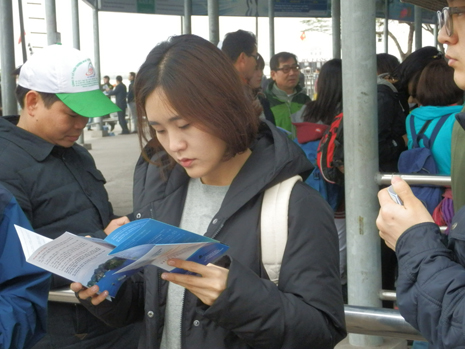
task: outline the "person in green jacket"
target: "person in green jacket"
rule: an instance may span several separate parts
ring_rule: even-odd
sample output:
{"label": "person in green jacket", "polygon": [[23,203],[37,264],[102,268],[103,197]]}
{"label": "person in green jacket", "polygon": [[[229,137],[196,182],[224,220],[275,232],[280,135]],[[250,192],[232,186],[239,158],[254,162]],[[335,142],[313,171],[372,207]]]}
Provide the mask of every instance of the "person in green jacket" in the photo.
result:
{"label": "person in green jacket", "polygon": [[297,57],[293,54],[288,52],[280,52],[272,57],[270,61],[271,77],[273,81],[269,84],[265,92],[270,104],[275,120],[277,126],[294,134],[295,130],[292,124],[290,115],[300,110],[303,105],[307,103],[310,99],[299,84],[300,68],[297,61]]}

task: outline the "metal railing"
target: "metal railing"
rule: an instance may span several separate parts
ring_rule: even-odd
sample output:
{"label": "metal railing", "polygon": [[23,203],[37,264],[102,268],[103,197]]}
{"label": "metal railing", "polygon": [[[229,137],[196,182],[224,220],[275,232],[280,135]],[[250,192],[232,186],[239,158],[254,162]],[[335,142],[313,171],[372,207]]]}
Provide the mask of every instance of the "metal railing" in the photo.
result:
{"label": "metal railing", "polygon": [[[451,187],[451,176],[435,175],[423,175],[401,174],[394,174],[378,173],[376,181],[379,185],[391,185],[391,180],[394,175],[399,176],[403,179],[410,185],[432,185],[444,187]],[[442,233],[448,228],[445,226],[439,226]]]}
{"label": "metal railing", "polygon": [[382,289],[379,293],[379,298],[380,300],[391,301],[396,301],[397,299],[396,295],[396,291],[392,290],[386,290]]}
{"label": "metal railing", "polygon": [[[391,337],[415,340],[424,340],[417,330],[407,323],[397,310],[382,308],[374,308],[350,305],[345,305],[345,315],[347,331],[350,333],[362,334],[386,337]],[[72,290],[68,289],[49,291],[49,301],[69,303],[80,303]],[[384,291],[395,293],[394,291],[388,291]]]}
{"label": "metal railing", "polygon": [[403,179],[410,185],[434,185],[446,187],[451,187],[451,176],[433,175],[423,175],[401,174],[392,174],[380,173],[377,175],[376,182],[380,185],[391,185],[391,180],[394,175],[399,176]]}
{"label": "metal railing", "polygon": [[418,331],[405,321],[405,320],[400,314],[398,310],[382,308],[375,308],[349,305],[345,305],[345,316],[347,332],[352,333],[386,337],[391,337],[414,340],[425,340]]}

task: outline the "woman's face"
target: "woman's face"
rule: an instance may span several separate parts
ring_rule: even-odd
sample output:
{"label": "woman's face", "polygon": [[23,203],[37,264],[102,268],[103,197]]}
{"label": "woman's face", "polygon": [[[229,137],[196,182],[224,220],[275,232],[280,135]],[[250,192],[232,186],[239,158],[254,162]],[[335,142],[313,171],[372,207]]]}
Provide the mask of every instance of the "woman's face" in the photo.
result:
{"label": "woman's face", "polygon": [[166,100],[164,93],[161,89],[157,89],[150,94],[146,101],[145,107],[148,121],[151,126],[156,132],[157,139],[168,154],[179,164],[183,167],[191,178],[200,178],[204,184],[213,185],[229,185],[232,180],[226,184],[222,184],[229,179],[231,171],[231,160],[225,161],[223,160],[227,147],[226,143],[221,139],[210,134],[196,127],[195,124],[184,119],[172,108]]}
{"label": "woman's face", "polygon": [[253,89],[258,89],[261,85],[263,73],[263,70],[258,68],[254,71],[254,73],[252,77],[249,81],[249,86]]}

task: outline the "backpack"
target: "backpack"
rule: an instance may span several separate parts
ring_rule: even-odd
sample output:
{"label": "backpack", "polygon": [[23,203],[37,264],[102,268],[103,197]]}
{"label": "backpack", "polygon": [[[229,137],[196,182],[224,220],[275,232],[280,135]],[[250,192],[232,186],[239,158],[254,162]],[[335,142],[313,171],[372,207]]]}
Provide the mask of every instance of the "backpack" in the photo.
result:
{"label": "backpack", "polygon": [[[343,189],[341,186],[325,181],[317,165],[317,151],[321,138],[314,140],[307,141],[304,137],[299,136],[301,128],[305,128],[310,123],[293,123],[297,130],[298,138],[294,139],[294,142],[303,150],[306,155],[308,160],[313,164],[314,168],[310,175],[309,175],[305,181],[308,185],[319,192],[322,197],[326,200],[334,211],[336,211],[343,195]],[[315,128],[314,135],[317,131],[324,135],[325,130],[330,127],[321,124],[321,128],[319,127]],[[317,135],[307,139],[315,139],[320,135]]]}
{"label": "backpack", "polygon": [[317,165],[324,179],[328,182],[333,184],[344,185],[344,174],[339,169],[339,167],[344,165],[343,140],[343,125],[342,121],[343,113],[339,113],[335,118],[321,139],[317,151]]}
{"label": "backpack", "polygon": [[261,212],[261,248],[262,262],[270,279],[277,285],[279,280],[279,275],[288,235],[288,223],[289,201],[291,192],[296,182],[303,181],[301,177],[296,175],[266,190],[263,198]]}
{"label": "backpack", "polygon": [[[424,133],[432,121],[428,120],[416,135],[414,124],[414,115],[411,115],[410,122],[410,128],[412,135],[413,144],[412,148],[401,153],[398,163],[399,172],[405,174],[423,174],[434,175],[438,173],[437,164],[433,157],[431,150],[434,142],[441,128],[451,114],[442,116],[435,126],[429,139]],[[443,188],[431,185],[411,186],[413,194],[425,205],[431,215],[442,198]],[[423,148],[419,144],[420,140],[423,140]]]}

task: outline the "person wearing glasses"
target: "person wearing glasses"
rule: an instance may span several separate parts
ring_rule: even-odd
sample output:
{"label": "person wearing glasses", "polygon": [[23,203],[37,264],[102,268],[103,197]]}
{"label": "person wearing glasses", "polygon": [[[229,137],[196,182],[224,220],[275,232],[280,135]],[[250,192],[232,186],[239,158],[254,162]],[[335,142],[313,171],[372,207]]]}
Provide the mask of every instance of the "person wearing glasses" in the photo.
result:
{"label": "person wearing glasses", "polygon": [[[393,189],[402,201],[403,205],[395,203],[386,189],[381,190],[378,195],[381,207],[377,222],[380,234],[388,246],[396,252],[399,265],[399,273],[397,283],[397,300],[400,312],[404,318],[424,336],[434,348],[465,348],[465,208],[458,206],[456,200],[465,196],[462,170],[465,164],[465,112],[457,113],[452,135],[451,162],[452,189],[456,211],[448,235],[442,234],[423,204],[413,194],[408,184],[399,177],[394,177],[392,181]],[[448,63],[454,70],[454,80],[458,87],[465,90],[465,0],[436,1],[432,0],[405,0],[408,2],[432,10],[438,10],[439,27],[438,40],[447,46],[446,56]]]}
{"label": "person wearing glasses", "polygon": [[239,74],[244,85],[247,85],[254,76],[257,65],[258,57],[256,38],[254,34],[250,32],[242,30],[239,30],[235,32],[231,32],[226,34],[222,44],[221,49],[229,58]]}
{"label": "person wearing glasses", "polygon": [[303,89],[299,84],[300,70],[296,55],[288,52],[280,52],[272,57],[270,61],[271,77],[273,81],[269,84],[265,92],[270,104],[275,120],[277,126],[293,134],[295,139],[295,128],[292,124],[291,115],[300,110],[310,99],[305,93]]}

